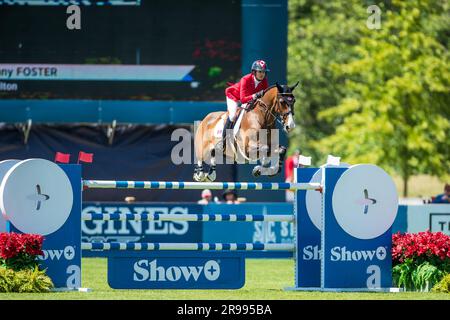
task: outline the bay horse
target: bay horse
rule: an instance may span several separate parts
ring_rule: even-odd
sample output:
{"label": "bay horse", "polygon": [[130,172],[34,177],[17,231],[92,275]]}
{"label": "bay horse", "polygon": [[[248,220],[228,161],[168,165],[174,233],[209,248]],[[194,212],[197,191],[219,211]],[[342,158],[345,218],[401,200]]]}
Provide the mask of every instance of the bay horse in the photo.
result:
{"label": "bay horse", "polygon": [[[269,87],[264,91],[263,96],[252,103],[242,106],[240,112],[244,115],[237,115],[236,119],[240,118],[240,126],[234,138],[224,141],[224,150],[217,150],[217,144],[222,138],[222,132],[228,112],[220,111],[209,113],[200,123],[195,134],[195,158],[196,162],[193,179],[197,181],[214,181],[216,176],[217,155],[225,156],[226,162],[231,164],[243,160],[237,163],[256,163],[260,161],[262,165],[255,166],[252,172],[253,176],[265,175],[274,176],[280,172],[287,148],[279,145],[273,145],[272,129],[276,129],[276,121],[280,122],[285,132],[289,132],[295,127],[294,116],[294,110],[295,98],[292,91],[297,87],[298,82],[293,86],[275,84]],[[204,163],[209,166],[209,170],[205,170]],[[232,137],[231,131],[227,136]],[[276,164],[272,164],[275,160]]]}

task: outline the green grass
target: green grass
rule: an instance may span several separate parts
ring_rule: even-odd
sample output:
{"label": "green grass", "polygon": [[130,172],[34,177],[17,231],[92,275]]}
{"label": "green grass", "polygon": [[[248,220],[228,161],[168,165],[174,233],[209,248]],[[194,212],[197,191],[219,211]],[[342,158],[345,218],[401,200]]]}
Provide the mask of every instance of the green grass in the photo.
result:
{"label": "green grass", "polygon": [[39,299],[68,300],[93,300],[98,299],[111,300],[126,300],[130,299],[137,300],[206,300],[210,299],[219,300],[274,300],[315,299],[331,299],[348,300],[361,299],[365,300],[404,299],[410,300],[417,299],[423,300],[436,299],[443,299],[450,300],[450,294],[439,293],[417,293],[413,292],[401,293],[347,293],[313,292],[298,292],[284,291],[283,288],[293,286],[294,272],[293,273],[294,264],[293,260],[283,259],[247,259],[246,266],[246,284],[242,289],[236,290],[114,290],[107,285],[106,258],[84,258],[82,262],[83,272],[82,277],[83,287],[92,288],[91,292],[84,293],[74,292],[58,292],[39,294],[0,293],[0,300],[20,299],[25,300]]}

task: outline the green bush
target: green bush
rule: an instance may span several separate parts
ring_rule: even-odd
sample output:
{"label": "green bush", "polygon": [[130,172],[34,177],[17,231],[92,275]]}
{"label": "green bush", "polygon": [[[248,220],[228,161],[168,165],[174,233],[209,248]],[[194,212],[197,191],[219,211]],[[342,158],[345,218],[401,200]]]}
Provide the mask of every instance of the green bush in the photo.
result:
{"label": "green bush", "polygon": [[418,265],[411,259],[406,259],[404,263],[395,266],[392,271],[394,283],[396,286],[405,288],[408,291],[427,291],[442,279],[445,273],[437,267],[426,261]]}
{"label": "green bush", "polygon": [[440,281],[445,274],[444,272],[440,270],[434,265],[428,262],[424,262],[417,267],[412,273],[412,279],[414,286],[422,291],[429,291],[434,285]]}
{"label": "green bush", "polygon": [[412,278],[412,273],[415,269],[415,264],[413,260],[414,259],[405,259],[405,260],[402,264],[398,264],[393,267],[392,270],[392,274],[394,286],[403,287],[405,290],[410,291],[415,287]]}
{"label": "green bush", "polygon": [[48,292],[54,287],[52,282],[50,278],[45,274],[45,271],[41,270],[37,267],[33,269],[24,269],[19,271],[15,271],[11,269],[2,267],[0,269],[0,292],[14,292],[27,293],[44,292]]}
{"label": "green bush", "polygon": [[443,277],[441,281],[435,285],[432,289],[432,292],[449,293],[450,293],[450,274],[447,274],[447,275]]}

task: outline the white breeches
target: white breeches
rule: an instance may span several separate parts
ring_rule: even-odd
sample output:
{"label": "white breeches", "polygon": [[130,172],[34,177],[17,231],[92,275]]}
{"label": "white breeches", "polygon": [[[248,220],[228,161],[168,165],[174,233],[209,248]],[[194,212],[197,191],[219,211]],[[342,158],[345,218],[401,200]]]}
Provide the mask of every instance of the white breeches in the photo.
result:
{"label": "white breeches", "polygon": [[238,106],[237,102],[227,97],[226,99],[227,101],[227,107],[229,114],[229,119],[232,121],[236,120],[235,119],[236,114]]}

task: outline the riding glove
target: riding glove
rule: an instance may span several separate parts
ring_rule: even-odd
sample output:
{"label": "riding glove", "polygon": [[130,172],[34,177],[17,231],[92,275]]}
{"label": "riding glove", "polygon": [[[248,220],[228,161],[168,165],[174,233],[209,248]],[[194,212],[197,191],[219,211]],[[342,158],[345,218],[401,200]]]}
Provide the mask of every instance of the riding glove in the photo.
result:
{"label": "riding glove", "polygon": [[255,100],[262,97],[264,93],[264,90],[262,90],[252,95],[253,100]]}

